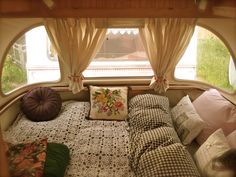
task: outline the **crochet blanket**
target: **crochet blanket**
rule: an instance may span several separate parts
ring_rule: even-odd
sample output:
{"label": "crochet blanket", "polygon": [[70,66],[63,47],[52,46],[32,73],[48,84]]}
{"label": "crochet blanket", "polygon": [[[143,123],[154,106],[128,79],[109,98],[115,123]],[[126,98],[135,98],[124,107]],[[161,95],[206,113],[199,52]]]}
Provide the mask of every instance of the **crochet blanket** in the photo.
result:
{"label": "crochet blanket", "polygon": [[126,121],[98,121],[85,119],[89,115],[90,103],[86,102],[68,101],[63,103],[62,110],[56,119],[44,122],[33,122],[27,119],[23,113],[19,114],[16,120],[13,124],[4,134],[5,140],[12,143],[17,143],[33,141],[34,139],[48,138],[48,142],[63,143],[69,147],[71,159],[65,175],[67,177],[105,177],[109,176],[114,177],[132,177],[133,174],[129,166],[128,158],[129,144],[129,140]]}

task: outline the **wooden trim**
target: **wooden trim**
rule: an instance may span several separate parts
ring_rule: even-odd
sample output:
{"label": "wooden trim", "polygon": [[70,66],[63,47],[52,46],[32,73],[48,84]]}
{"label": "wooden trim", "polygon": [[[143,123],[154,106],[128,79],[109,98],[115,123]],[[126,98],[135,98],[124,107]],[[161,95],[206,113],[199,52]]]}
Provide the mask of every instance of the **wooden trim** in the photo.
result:
{"label": "wooden trim", "polygon": [[236,18],[236,7],[214,7],[213,9],[213,13],[216,15],[221,16],[232,18]]}
{"label": "wooden trim", "polygon": [[95,17],[97,18],[102,17],[113,18],[111,17],[119,18],[131,18],[154,17],[184,17],[188,18],[201,17],[216,17],[212,12],[213,7],[225,6],[230,7],[235,7],[236,5],[235,1],[231,0],[218,1],[216,0],[207,1],[206,7],[204,9],[200,9],[200,0],[157,0],[75,0],[51,0],[55,3],[49,8],[43,0],[0,0],[0,17]]}

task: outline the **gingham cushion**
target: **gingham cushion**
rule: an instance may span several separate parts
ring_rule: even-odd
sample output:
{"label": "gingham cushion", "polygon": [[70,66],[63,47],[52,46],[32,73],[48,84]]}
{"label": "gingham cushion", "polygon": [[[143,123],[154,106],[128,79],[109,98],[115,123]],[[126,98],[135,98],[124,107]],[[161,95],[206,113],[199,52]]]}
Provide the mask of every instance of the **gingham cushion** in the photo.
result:
{"label": "gingham cushion", "polygon": [[165,112],[160,109],[156,108],[133,108],[129,113],[129,119],[128,121],[130,129],[130,138],[133,139],[136,135],[141,133],[145,131],[160,127],[164,126],[168,127],[172,127],[173,126],[171,117],[169,112]]}
{"label": "gingham cushion", "polygon": [[137,169],[135,172],[137,177],[157,177],[155,176],[162,177],[200,177],[200,175],[190,155],[183,145],[179,143],[177,143],[164,147],[160,147],[154,150],[148,152],[142,155],[139,162]]}
{"label": "gingham cushion", "polygon": [[156,95],[148,94],[144,94],[142,95],[138,95],[132,98],[129,102],[129,113],[127,121],[128,121],[130,133],[130,138],[133,139],[136,135],[148,130],[149,130],[163,126],[171,127],[173,126],[169,108],[169,102],[167,97]]}
{"label": "gingham cushion", "polygon": [[168,98],[163,96],[151,94],[141,94],[143,95],[138,95],[132,98],[129,102],[129,108],[131,109],[139,107],[142,108],[158,108],[163,110],[164,111],[168,112],[169,110],[169,102]]}
{"label": "gingham cushion", "polygon": [[130,159],[130,164],[133,170],[135,170],[140,159],[140,158],[143,154],[153,150],[161,146],[163,147],[176,143],[180,143],[180,139],[179,139],[177,134],[173,127],[161,127],[159,128],[158,128],[143,132],[140,136],[135,137],[134,141],[131,143],[131,147],[129,159]]}

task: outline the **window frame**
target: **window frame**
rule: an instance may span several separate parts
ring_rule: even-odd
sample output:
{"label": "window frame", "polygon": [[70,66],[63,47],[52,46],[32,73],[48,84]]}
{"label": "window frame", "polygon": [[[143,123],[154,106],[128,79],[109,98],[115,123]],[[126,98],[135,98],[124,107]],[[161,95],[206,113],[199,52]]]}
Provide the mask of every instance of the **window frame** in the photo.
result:
{"label": "window frame", "polygon": [[25,28],[18,33],[18,34],[14,36],[5,49],[4,53],[3,51],[2,59],[0,63],[0,95],[4,97],[8,96],[20,90],[22,90],[29,87],[33,87],[44,84],[51,85],[51,84],[54,85],[62,82],[64,75],[62,71],[65,71],[61,68],[63,68],[60,62],[59,58],[58,56],[58,61],[59,67],[60,77],[58,80],[52,81],[44,81],[28,84],[23,85],[13,89],[8,92],[4,93],[2,89],[2,79],[3,67],[6,60],[6,57],[14,43],[21,37],[27,33],[29,31],[35,28],[42,26],[44,27],[44,24],[42,23],[37,23],[32,25],[31,25],[26,28]]}
{"label": "window frame", "polygon": [[[189,84],[194,86],[195,85],[203,87],[204,89],[213,88],[217,89],[224,93],[232,95],[235,95],[236,93],[236,89],[232,92],[226,90],[219,87],[213,85],[209,83],[200,81],[198,80],[191,80],[176,78],[175,75],[175,69],[178,63],[174,66],[172,71],[170,75],[171,80],[175,83],[180,83]],[[209,31],[219,38],[228,50],[231,56],[235,66],[236,66],[236,57],[235,57],[232,49],[228,43],[220,33],[208,26],[201,23],[197,23],[196,26],[196,27],[198,26],[205,29]]]}
{"label": "window frame", "polygon": [[[101,83],[101,81],[103,81],[107,82],[111,80],[118,84],[119,86],[120,80],[124,80],[126,81],[126,85],[130,84],[135,83],[135,85],[144,85],[150,83],[152,76],[127,76],[122,78],[118,77],[90,77],[85,78],[85,85],[92,84]],[[214,86],[210,84],[195,80],[186,80],[177,78],[174,76],[175,68],[177,66],[174,66],[168,77],[170,81],[170,85],[176,85],[183,84],[188,85],[194,87],[198,87],[204,89],[211,88],[215,88],[219,90],[224,93],[231,95],[235,95],[236,94],[236,90],[232,92],[229,92],[218,87]],[[44,84],[44,85],[61,86],[66,84],[62,82],[67,80],[65,70],[63,63],[58,57],[59,66],[60,70],[60,77],[61,78],[56,81],[39,82],[30,84],[27,84],[16,88],[6,93],[3,93],[1,88],[0,90],[0,94],[4,97],[9,95],[19,90],[23,90],[26,88]],[[44,26],[42,22],[31,25],[23,30],[21,30],[18,34],[13,37],[11,41],[8,45],[3,52],[2,59],[0,63],[0,86],[2,89],[2,72],[6,57],[12,45],[23,35],[28,31],[36,27],[43,26]],[[234,54],[232,49],[228,43],[220,33],[208,26],[201,23],[197,23],[196,26],[202,27],[211,32],[215,35],[222,41],[229,51],[235,65],[236,65],[236,57]],[[128,27],[123,27],[126,28]],[[111,84],[114,85],[116,84]]]}

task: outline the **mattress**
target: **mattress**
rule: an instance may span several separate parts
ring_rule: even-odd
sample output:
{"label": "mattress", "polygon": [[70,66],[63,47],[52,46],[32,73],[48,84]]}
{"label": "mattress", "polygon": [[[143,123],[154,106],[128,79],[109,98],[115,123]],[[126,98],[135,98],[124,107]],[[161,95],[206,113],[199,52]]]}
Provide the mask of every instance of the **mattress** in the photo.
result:
{"label": "mattress", "polygon": [[124,121],[108,121],[90,120],[86,119],[89,114],[90,105],[88,102],[68,101],[63,103],[62,110],[56,119],[45,122],[33,122],[27,119],[23,113],[19,114],[16,120],[13,124],[4,134],[5,140],[14,144],[22,142],[27,142],[35,140],[35,139],[48,138],[48,142],[62,143],[68,146],[70,150],[70,154],[71,158],[70,163],[64,176],[69,177],[134,177],[133,173],[129,166],[128,154],[129,150],[129,136],[127,130],[127,123]]}

